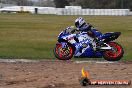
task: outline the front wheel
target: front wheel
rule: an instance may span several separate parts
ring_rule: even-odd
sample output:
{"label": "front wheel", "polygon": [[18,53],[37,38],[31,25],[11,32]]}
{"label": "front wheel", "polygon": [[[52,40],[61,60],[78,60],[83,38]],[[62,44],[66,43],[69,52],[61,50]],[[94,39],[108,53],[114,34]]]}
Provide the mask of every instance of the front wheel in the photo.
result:
{"label": "front wheel", "polygon": [[57,59],[62,60],[70,60],[73,56],[73,48],[69,45],[66,46],[66,48],[62,48],[62,45],[61,44],[57,44],[55,48],[54,49],[54,54]]}
{"label": "front wheel", "polygon": [[107,50],[103,52],[103,56],[105,60],[110,61],[118,61],[123,57],[124,51],[122,47],[122,46],[115,42],[110,42],[106,44],[110,45],[112,48],[112,50]]}

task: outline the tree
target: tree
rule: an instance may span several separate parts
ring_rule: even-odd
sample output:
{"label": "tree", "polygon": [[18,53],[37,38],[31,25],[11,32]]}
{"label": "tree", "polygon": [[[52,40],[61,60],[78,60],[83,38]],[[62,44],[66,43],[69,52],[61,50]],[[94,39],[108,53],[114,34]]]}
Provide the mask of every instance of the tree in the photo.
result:
{"label": "tree", "polygon": [[65,8],[63,7],[67,6],[71,4],[66,0],[54,0],[54,2],[57,8]]}
{"label": "tree", "polygon": [[28,0],[12,0],[16,2],[18,6],[28,6],[29,3]]}
{"label": "tree", "polygon": [[36,2],[33,4],[37,6],[50,7],[55,7],[54,1],[52,0],[38,0],[38,2]]}
{"label": "tree", "polygon": [[20,6],[29,6],[33,5],[33,2],[30,0],[1,0],[1,3],[8,4],[14,4]]}
{"label": "tree", "polygon": [[51,6],[49,7],[53,6],[51,7],[56,6],[58,8],[64,8],[64,7],[69,5],[76,6],[82,6],[82,8],[86,8],[99,9],[131,9],[132,11],[132,0],[35,0],[37,1],[33,0],[0,0],[0,3],[7,4],[12,4],[22,6],[33,6],[31,5],[40,6]]}

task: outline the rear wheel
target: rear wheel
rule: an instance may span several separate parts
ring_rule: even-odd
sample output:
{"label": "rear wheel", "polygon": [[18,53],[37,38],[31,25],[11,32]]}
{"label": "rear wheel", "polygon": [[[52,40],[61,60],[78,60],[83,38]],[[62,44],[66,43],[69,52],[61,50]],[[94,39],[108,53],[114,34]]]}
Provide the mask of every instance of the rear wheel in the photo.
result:
{"label": "rear wheel", "polygon": [[124,51],[122,47],[122,46],[115,42],[109,42],[108,45],[109,45],[113,48],[111,50],[107,50],[103,52],[103,56],[105,60],[110,61],[118,61],[123,57]]}
{"label": "rear wheel", "polygon": [[68,44],[66,48],[62,48],[62,45],[61,44],[57,44],[55,48],[54,49],[54,54],[57,59],[62,60],[68,60],[72,58],[73,56],[73,48],[69,45]]}

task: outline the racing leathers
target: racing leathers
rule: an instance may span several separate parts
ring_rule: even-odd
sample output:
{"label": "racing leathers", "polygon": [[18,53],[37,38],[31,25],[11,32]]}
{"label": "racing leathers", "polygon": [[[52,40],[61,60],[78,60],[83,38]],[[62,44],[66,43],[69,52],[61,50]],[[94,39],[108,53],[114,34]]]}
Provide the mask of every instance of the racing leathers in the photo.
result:
{"label": "racing leathers", "polygon": [[[93,42],[92,40],[89,45],[90,45],[90,47],[94,50],[92,51],[96,51],[98,47],[97,48],[97,43],[98,45],[101,44],[101,40],[98,38],[96,38],[98,37],[94,34],[93,29],[96,29],[91,25],[89,24],[87,25],[85,27],[84,26],[82,30],[82,28],[80,29],[76,28],[78,29],[75,29],[74,26],[68,27],[65,29],[65,32],[69,34],[72,34],[77,31],[77,34],[81,32],[87,32],[88,36],[92,38],[93,38]],[[81,45],[79,49],[78,49],[80,53],[82,53],[82,49],[86,47],[82,45],[82,47]],[[77,38],[78,37],[74,38],[77,39]],[[89,26],[88,27],[88,25],[89,25]],[[85,44],[84,43],[84,45],[85,45]]]}

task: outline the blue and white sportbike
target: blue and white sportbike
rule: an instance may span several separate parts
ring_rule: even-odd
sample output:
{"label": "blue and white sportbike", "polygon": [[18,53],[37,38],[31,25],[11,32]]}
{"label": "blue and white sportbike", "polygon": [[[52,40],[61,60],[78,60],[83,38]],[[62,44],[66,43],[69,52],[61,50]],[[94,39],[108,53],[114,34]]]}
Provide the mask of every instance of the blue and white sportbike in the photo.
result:
{"label": "blue and white sportbike", "polygon": [[55,47],[54,50],[54,54],[57,59],[62,60],[69,60],[74,56],[76,58],[84,57],[89,58],[87,57],[97,58],[104,57],[105,60],[110,61],[116,61],[120,60],[123,56],[124,52],[122,46],[115,42],[113,42],[114,40],[118,38],[121,34],[120,32],[108,32],[104,34],[103,34],[95,29],[90,30],[95,34],[98,39],[101,39],[101,41],[104,42],[100,45],[98,45],[97,41],[96,43],[94,38],[93,40],[93,38],[88,36],[87,32],[81,32],[75,33],[69,34],[71,33],[66,33],[66,30],[64,30],[59,34],[58,38],[58,42],[57,42]]}

